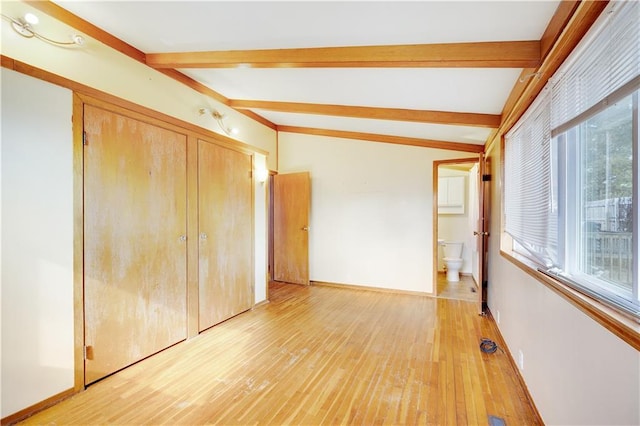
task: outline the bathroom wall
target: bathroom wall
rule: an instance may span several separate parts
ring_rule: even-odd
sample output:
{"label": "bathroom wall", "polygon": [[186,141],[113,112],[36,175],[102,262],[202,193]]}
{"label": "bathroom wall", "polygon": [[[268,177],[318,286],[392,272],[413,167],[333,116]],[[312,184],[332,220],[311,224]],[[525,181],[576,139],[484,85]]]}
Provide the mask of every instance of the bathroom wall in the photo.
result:
{"label": "bathroom wall", "polygon": [[[438,173],[439,177],[456,176],[464,176],[465,204],[463,214],[438,214],[438,239],[443,239],[446,241],[460,241],[464,243],[462,256],[463,260],[463,264],[460,273],[471,274],[473,265],[472,259],[473,247],[475,240],[473,236],[473,228],[471,225],[471,206],[478,202],[470,200],[471,193],[470,186],[469,172],[449,168],[440,165]],[[443,252],[443,248],[439,246],[438,255],[438,271],[444,271]]]}

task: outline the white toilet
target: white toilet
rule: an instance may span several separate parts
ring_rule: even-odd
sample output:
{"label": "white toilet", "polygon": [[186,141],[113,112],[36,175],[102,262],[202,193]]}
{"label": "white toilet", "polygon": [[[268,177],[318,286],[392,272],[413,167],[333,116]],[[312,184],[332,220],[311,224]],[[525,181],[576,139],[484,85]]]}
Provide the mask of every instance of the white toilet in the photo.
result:
{"label": "white toilet", "polygon": [[459,272],[462,266],[463,262],[462,256],[463,242],[454,242],[446,241],[442,244],[444,248],[444,262],[446,266],[447,274],[447,281],[456,282],[460,280],[459,276]]}

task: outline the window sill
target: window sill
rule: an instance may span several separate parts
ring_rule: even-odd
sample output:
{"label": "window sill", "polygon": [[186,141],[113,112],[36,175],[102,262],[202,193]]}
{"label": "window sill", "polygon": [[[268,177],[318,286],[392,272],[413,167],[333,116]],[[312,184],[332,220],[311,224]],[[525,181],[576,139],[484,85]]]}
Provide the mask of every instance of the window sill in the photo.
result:
{"label": "window sill", "polygon": [[571,288],[561,282],[538,271],[537,266],[529,260],[515,253],[501,250],[501,255],[513,264],[561,296],[587,315],[599,323],[631,346],[640,351],[640,324],[637,319],[633,318],[627,314],[617,310]]}

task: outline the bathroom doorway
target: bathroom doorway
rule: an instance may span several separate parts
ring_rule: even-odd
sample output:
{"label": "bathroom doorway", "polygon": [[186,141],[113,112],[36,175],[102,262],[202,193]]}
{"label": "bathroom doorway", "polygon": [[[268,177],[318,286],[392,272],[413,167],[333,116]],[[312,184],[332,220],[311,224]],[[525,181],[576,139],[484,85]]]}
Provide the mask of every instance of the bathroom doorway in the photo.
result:
{"label": "bathroom doorway", "polygon": [[479,303],[479,311],[482,312],[482,273],[484,262],[483,238],[482,185],[481,156],[477,157],[438,161],[434,163],[434,287],[436,296]]}

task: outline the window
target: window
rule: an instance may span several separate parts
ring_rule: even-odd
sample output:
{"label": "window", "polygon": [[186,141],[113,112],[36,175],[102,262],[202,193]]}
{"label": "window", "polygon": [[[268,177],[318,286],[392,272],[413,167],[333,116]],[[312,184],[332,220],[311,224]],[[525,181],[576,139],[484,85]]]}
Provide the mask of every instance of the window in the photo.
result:
{"label": "window", "polygon": [[632,301],[630,308],[638,305],[637,278],[634,284],[634,266],[637,262],[637,254],[633,248],[634,238],[634,193],[637,200],[637,171],[634,177],[634,160],[639,154],[633,150],[638,146],[637,130],[638,124],[638,90],[556,137],[557,150],[566,150],[566,161],[559,166],[566,185],[561,189],[565,202],[564,249],[555,266],[562,271],[564,276],[576,281],[594,291],[615,300],[619,299]]}
{"label": "window", "polygon": [[640,2],[611,2],[585,39],[566,62],[551,79],[541,94],[505,138],[505,231],[512,236],[514,251],[536,262],[540,270],[604,302],[640,317],[640,301],[638,276],[639,242],[639,149],[640,37]]}

